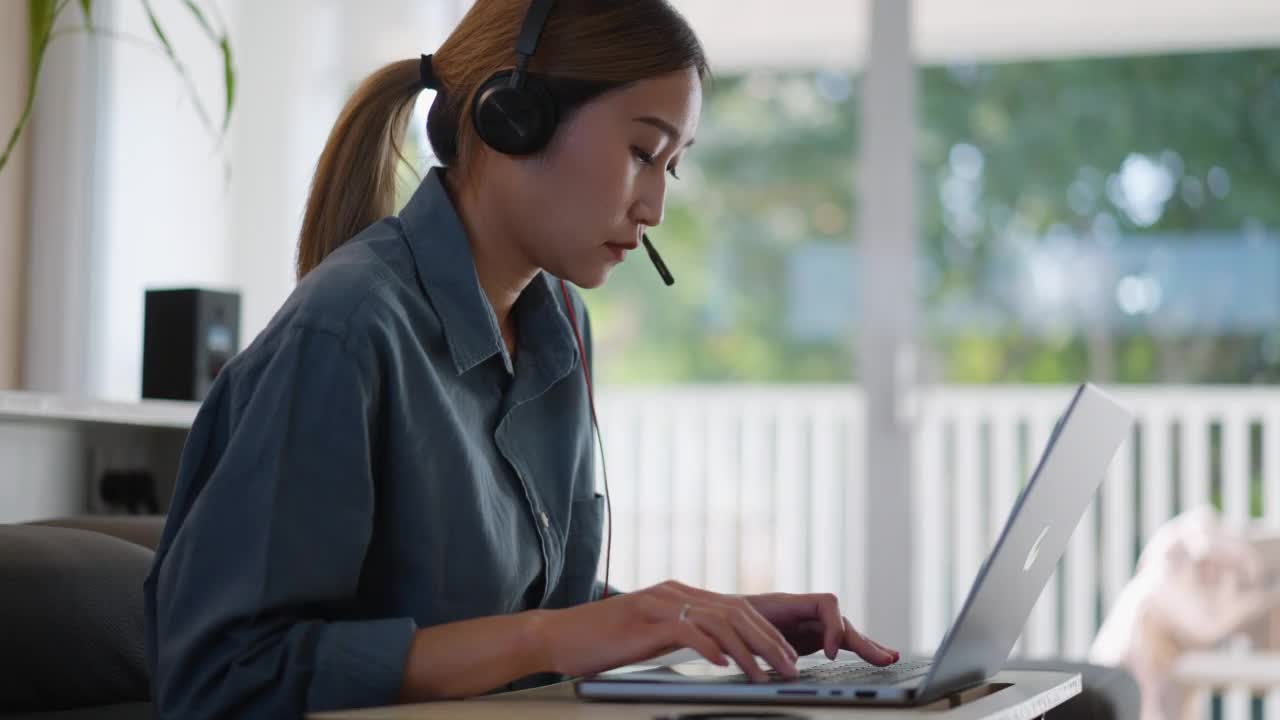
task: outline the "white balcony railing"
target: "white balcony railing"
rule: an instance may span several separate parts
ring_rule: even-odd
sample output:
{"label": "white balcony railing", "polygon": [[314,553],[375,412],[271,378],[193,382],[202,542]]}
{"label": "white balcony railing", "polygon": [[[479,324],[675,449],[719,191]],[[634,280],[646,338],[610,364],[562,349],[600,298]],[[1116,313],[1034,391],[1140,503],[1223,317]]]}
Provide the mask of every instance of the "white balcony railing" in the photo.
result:
{"label": "white balcony railing", "polygon": [[[858,532],[866,481],[862,466],[863,402],[856,385],[806,386],[726,386],[602,389],[601,418],[614,500],[614,551],[611,581],[623,587],[638,587],[670,577],[722,592],[836,591],[851,618],[860,618],[864,604],[862,557],[867,540]],[[1123,386],[1110,391],[1138,415],[1134,435],[1123,445],[1024,630],[1015,655],[1083,659],[1106,612],[1132,573],[1139,550],[1158,526],[1182,509],[1218,498],[1225,516],[1242,522],[1254,515],[1280,528],[1280,390],[1239,387]],[[959,606],[1073,388],[1065,386],[956,386],[924,389],[914,403],[913,570],[917,592],[910,610],[916,651],[934,650]],[[1248,717],[1249,691],[1237,689],[1225,694],[1227,717]],[[1254,499],[1254,478],[1265,489]]]}
{"label": "white balcony railing", "polygon": [[817,590],[841,592],[852,618],[860,614],[860,552],[851,522],[856,522],[859,495],[864,485],[860,461],[862,402],[853,386],[762,387],[758,386],[679,386],[658,388],[604,388],[601,394],[600,418],[614,503],[612,583],[634,588],[672,577],[720,592],[757,592],[781,588],[796,592]]}

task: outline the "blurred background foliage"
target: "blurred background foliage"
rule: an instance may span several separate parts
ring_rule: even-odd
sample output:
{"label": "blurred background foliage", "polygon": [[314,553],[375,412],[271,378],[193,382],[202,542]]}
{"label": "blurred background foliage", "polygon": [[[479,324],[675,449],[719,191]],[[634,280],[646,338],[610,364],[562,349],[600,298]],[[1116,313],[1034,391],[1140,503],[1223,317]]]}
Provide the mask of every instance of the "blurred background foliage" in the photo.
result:
{"label": "blurred background foliage", "polygon": [[[919,74],[921,319],[929,379],[948,382],[1060,382],[1081,379],[1133,382],[1245,382],[1275,380],[1280,374],[1280,327],[1248,327],[1248,323],[1195,321],[1199,284],[1157,286],[1146,274],[1124,275],[1121,257],[1173,255],[1178,266],[1197,262],[1183,247],[1274,247],[1280,219],[1280,50],[926,67]],[[599,290],[588,292],[600,375],[605,382],[835,382],[856,380],[857,310],[853,303],[857,174],[858,77],[831,71],[755,71],[718,76],[706,92],[698,143],[681,162],[681,180],[669,183],[665,224],[650,234],[678,278],[675,287],[665,289],[643,255],[632,255]],[[1166,306],[1175,294],[1192,317],[1160,323],[1161,292]],[[1103,271],[1053,258],[1103,258]],[[1251,255],[1231,250],[1223,263],[1248,266]],[[1056,283],[1056,304],[1038,304]]]}

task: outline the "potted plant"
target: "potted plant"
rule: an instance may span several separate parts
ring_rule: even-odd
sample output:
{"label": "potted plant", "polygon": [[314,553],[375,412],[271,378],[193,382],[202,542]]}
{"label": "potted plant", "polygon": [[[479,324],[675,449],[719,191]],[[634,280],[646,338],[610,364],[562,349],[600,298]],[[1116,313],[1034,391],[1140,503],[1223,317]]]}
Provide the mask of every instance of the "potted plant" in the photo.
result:
{"label": "potted plant", "polygon": [[53,31],[58,17],[72,4],[72,0],[27,0],[29,16],[30,63],[28,89],[22,113],[0,155],[0,172],[4,168],[30,117],[35,98],[40,70],[46,53],[52,41],[65,34],[83,32],[140,44],[158,50],[170,63],[188,89],[196,112],[209,132],[224,135],[230,118],[235,96],[235,76],[231,47],[224,22],[219,21],[217,28],[209,19],[217,16],[215,7],[212,13],[195,0],[178,0],[179,4],[194,17],[208,40],[219,49],[223,61],[225,96],[225,106],[220,125],[216,128],[210,115],[194,90],[194,83],[154,12],[151,0],[140,0],[147,17],[150,31],[158,45],[154,46],[144,39],[109,28],[96,25],[92,20],[93,0],[75,0],[83,19],[81,25]]}

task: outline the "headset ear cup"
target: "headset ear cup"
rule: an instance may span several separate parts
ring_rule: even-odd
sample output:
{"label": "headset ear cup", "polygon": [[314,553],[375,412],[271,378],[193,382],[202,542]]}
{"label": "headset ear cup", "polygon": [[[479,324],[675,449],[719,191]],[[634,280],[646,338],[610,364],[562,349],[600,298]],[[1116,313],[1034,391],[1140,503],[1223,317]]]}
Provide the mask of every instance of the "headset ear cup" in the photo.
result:
{"label": "headset ear cup", "polygon": [[558,121],[557,106],[551,93],[540,79],[527,75],[521,87],[511,88],[508,84],[511,71],[504,71],[488,79],[475,94],[472,106],[472,120],[474,128],[482,141],[497,151],[510,155],[525,155],[537,152],[545,147],[553,134]]}

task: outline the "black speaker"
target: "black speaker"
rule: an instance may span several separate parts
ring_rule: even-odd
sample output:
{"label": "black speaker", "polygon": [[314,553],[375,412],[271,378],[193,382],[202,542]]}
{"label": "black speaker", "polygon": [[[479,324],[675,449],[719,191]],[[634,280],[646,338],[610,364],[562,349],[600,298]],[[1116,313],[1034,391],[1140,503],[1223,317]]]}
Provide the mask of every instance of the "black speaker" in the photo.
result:
{"label": "black speaker", "polygon": [[145,294],[145,312],[142,393],[143,398],[199,401],[204,399],[213,381],[224,366],[239,350],[239,321],[240,299],[238,293],[195,289],[174,289],[170,290],[148,290]]}

